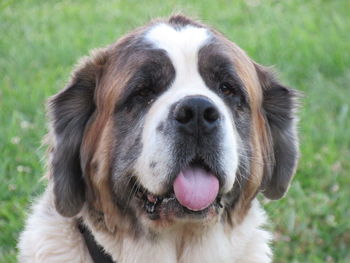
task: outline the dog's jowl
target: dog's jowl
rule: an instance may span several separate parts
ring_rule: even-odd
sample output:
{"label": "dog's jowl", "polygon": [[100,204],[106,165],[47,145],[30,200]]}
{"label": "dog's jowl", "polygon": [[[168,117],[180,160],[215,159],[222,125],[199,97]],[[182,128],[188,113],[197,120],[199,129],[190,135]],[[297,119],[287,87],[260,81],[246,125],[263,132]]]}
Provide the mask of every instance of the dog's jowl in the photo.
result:
{"label": "dog's jowl", "polygon": [[144,262],[189,263],[209,262],[264,263],[271,262],[270,235],[263,227],[267,218],[256,198],[259,191],[269,199],[279,199],[284,195],[295,171],[298,155],[298,140],[296,130],[296,119],[297,92],[279,83],[268,69],[254,62],[242,49],[215,30],[181,15],[164,20],[157,20],[128,34],[112,45],[95,51],[79,63],[66,87],[50,99],[48,104],[50,121],[48,185],[45,192],[34,204],[19,242],[19,262],[108,262],[129,263]]}

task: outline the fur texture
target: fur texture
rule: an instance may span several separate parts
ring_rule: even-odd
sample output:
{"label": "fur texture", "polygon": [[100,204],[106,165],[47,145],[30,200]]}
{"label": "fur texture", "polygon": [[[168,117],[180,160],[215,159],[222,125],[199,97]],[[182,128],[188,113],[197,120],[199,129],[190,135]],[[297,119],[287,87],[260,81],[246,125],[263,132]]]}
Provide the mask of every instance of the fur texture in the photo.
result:
{"label": "fur texture", "polygon": [[[48,186],[44,194],[35,202],[19,241],[19,262],[92,262],[77,225],[80,220],[91,232],[98,244],[119,263],[148,262],[187,263],[208,262],[271,263],[270,235],[263,227],[267,219],[255,196],[260,192],[270,199],[279,199],[285,194],[295,172],[298,156],[298,138],[296,128],[297,92],[280,84],[269,70],[253,61],[236,45],[214,29],[178,14],[166,20],[157,20],[132,32],[106,48],[98,50],[79,64],[66,88],[51,98],[49,102],[50,129]],[[175,190],[176,182],[185,172],[203,184],[208,176],[219,185],[214,201],[200,209],[185,205]],[[205,197],[206,193],[201,192],[192,184],[191,192]]]}
{"label": "fur texture", "polygon": [[[125,263],[152,262],[177,263],[201,263],[208,262],[253,263],[270,262],[272,254],[269,244],[272,236],[262,227],[267,223],[266,215],[255,199],[244,220],[234,228],[231,228],[219,223],[215,223],[213,227],[195,229],[192,224],[185,228],[175,228],[170,230],[157,240],[150,241],[147,237],[136,240],[127,233],[121,234],[115,239],[98,231],[91,221],[86,223],[93,232],[98,243],[103,245],[105,249],[113,258],[116,262]],[[75,218],[66,218],[57,213],[53,202],[52,189],[48,188],[47,190],[34,207],[26,225],[26,230],[22,233],[18,248],[20,249],[19,262],[53,262],[92,263],[90,256],[80,232],[77,227],[77,222]],[[85,213],[86,208],[82,209],[81,216]]]}

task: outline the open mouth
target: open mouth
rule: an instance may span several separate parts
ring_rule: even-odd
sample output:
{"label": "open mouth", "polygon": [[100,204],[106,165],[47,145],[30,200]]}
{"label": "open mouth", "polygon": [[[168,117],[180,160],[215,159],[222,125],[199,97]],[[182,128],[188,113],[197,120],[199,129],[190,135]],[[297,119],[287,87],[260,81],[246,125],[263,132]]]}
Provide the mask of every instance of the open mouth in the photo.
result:
{"label": "open mouth", "polygon": [[161,217],[165,214],[168,216],[171,215],[175,216],[190,215],[200,215],[204,216],[207,212],[213,208],[217,211],[220,208],[222,208],[221,201],[221,197],[219,194],[219,180],[202,160],[196,160],[191,162],[189,166],[181,170],[174,180],[172,189],[164,195],[156,195],[150,192],[140,185],[136,194],[149,218],[153,219],[157,219]]}

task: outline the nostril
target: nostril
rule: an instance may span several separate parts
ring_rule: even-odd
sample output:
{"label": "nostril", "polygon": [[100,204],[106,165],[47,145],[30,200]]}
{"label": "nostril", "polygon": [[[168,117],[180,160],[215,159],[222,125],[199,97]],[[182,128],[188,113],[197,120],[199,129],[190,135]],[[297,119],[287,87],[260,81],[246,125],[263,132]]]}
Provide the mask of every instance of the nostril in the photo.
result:
{"label": "nostril", "polygon": [[194,116],[193,110],[191,108],[187,107],[182,107],[176,112],[175,119],[179,122],[185,124],[192,120]]}
{"label": "nostril", "polygon": [[205,110],[203,116],[206,121],[210,122],[214,122],[219,118],[219,114],[215,107],[210,107],[206,109]]}

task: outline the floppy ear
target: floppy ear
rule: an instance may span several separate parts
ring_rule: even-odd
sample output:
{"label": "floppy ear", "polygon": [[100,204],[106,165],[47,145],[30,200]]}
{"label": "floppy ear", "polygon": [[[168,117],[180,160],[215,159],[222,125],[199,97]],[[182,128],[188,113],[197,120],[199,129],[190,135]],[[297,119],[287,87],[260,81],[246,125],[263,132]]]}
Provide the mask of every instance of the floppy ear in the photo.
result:
{"label": "floppy ear", "polygon": [[100,60],[96,58],[91,59],[87,59],[77,68],[73,74],[70,82],[65,89],[51,98],[49,102],[49,113],[52,121],[52,125],[55,141],[51,165],[52,174],[54,185],[54,189],[55,205],[57,210],[61,215],[69,217],[76,215],[81,209],[85,199],[85,185],[80,164],[80,148],[86,124],[95,108],[94,101],[94,95],[95,89],[101,70]]}
{"label": "floppy ear", "polygon": [[256,69],[261,86],[263,90],[263,108],[266,118],[269,132],[270,150],[269,162],[266,164],[262,186],[262,191],[265,196],[270,199],[281,199],[287,190],[290,182],[295,172],[297,162],[299,153],[298,146],[298,138],[296,126],[297,122],[296,111],[298,93],[294,90],[286,87],[277,82],[272,73],[262,66],[255,64]]}

